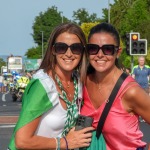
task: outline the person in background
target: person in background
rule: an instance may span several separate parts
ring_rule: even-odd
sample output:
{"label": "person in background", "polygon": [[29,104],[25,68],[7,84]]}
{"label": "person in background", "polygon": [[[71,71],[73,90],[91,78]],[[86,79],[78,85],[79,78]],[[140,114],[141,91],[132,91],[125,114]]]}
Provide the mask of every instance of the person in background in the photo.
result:
{"label": "person in background", "polygon": [[22,98],[25,90],[30,81],[30,79],[26,76],[21,76],[16,82],[15,86],[16,94],[17,97],[19,101],[22,101]]}
{"label": "person in background", "polygon": [[132,70],[132,76],[143,89],[149,94],[149,83],[150,71],[150,67],[147,65],[145,65],[145,57],[143,56],[139,56],[138,59],[138,65],[134,66]]}
{"label": "person in background", "polygon": [[2,74],[0,74],[0,92],[3,93],[4,91],[4,86],[3,82],[4,78]]}
{"label": "person in background", "polygon": [[7,91],[7,83],[8,85],[7,78],[5,76],[3,79],[3,86],[4,84],[3,88],[3,92],[6,93]]}
{"label": "person in background", "polygon": [[131,70],[128,66],[126,69],[125,67],[125,73],[128,73],[126,74],[131,75]]}
{"label": "person in background", "polygon": [[50,37],[47,50],[41,64],[40,68],[33,76],[25,91],[23,98],[23,106],[20,117],[12,137],[9,147],[10,150],[23,149],[47,150],[54,149],[72,149],[80,147],[86,147],[90,145],[92,135],[89,131],[93,130],[93,127],[89,127],[79,131],[75,131],[75,123],[78,116],[79,106],[81,106],[76,104],[82,99],[82,82],[85,77],[86,62],[85,51],[84,46],[85,48],[86,40],[84,34],[80,27],[72,23],[65,23],[67,24],[62,24],[55,28]]}
{"label": "person in background", "polygon": [[26,71],[25,74],[26,72],[26,77],[28,77],[31,81],[32,77],[31,71]]}
{"label": "person in background", "polygon": [[[89,116],[94,118],[93,127],[97,128],[98,123],[101,115],[106,104],[109,103],[109,97],[116,83],[123,72],[118,66],[118,59],[122,51],[120,44],[120,38],[118,33],[116,29],[110,24],[106,23],[98,24],[91,29],[88,38],[88,43],[86,47],[87,49],[89,64],[87,72],[87,76],[84,87],[83,92],[83,96],[84,102],[83,106],[81,110],[81,114],[84,115]],[[102,132],[106,142],[106,150],[143,150],[146,145],[146,143],[142,140],[143,134],[140,130],[138,121],[139,115],[143,117],[146,121],[146,122],[150,124],[150,98],[148,95],[138,84],[131,76],[127,76],[118,92],[117,96],[114,101],[111,107],[103,127]],[[96,149],[99,150],[99,148]]]}
{"label": "person in background", "polygon": [[[150,71],[150,67],[147,65],[145,65],[145,57],[143,56],[139,56],[138,58],[138,62],[139,64],[133,67],[132,72],[132,76],[137,82],[146,92],[148,95],[149,93],[149,81]],[[145,121],[140,115],[139,120],[141,122],[145,122]]]}

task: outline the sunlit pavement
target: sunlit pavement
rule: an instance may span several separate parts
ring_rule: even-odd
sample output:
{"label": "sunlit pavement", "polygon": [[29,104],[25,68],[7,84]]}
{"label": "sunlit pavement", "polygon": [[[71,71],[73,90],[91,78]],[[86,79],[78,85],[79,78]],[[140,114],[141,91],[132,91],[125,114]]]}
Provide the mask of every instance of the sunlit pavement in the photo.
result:
{"label": "sunlit pavement", "polygon": [[7,124],[16,124],[17,120],[18,120],[18,116],[0,116],[0,123],[1,125],[5,124],[9,125]]}

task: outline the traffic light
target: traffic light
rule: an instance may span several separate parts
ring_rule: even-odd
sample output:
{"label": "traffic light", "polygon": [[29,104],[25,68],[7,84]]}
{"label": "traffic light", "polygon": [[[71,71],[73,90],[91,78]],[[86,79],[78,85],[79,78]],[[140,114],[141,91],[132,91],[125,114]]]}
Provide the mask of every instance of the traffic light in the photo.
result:
{"label": "traffic light", "polygon": [[138,45],[139,33],[130,33],[130,39],[131,37],[130,42],[130,46],[131,44],[130,49],[131,52],[130,55],[134,55],[138,53],[139,49],[138,51]]}
{"label": "traffic light", "polygon": [[126,33],[126,38],[125,42],[126,46],[126,54],[129,55],[130,55],[130,33]]}
{"label": "traffic light", "polygon": [[130,47],[130,55],[147,55],[147,40],[145,39],[140,39],[140,34],[138,33],[130,33],[130,45],[129,43]]}
{"label": "traffic light", "polygon": [[147,55],[147,40],[140,40],[139,43],[139,51],[142,55],[143,54]]}

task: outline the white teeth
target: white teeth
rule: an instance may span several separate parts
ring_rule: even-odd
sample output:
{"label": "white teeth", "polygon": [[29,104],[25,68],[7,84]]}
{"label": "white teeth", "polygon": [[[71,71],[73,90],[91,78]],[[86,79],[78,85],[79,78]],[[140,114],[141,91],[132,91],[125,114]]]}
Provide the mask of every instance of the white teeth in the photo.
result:
{"label": "white teeth", "polygon": [[104,63],[106,61],[98,60],[100,61],[95,61],[98,63]]}
{"label": "white teeth", "polygon": [[63,60],[66,62],[72,62],[72,60]]}

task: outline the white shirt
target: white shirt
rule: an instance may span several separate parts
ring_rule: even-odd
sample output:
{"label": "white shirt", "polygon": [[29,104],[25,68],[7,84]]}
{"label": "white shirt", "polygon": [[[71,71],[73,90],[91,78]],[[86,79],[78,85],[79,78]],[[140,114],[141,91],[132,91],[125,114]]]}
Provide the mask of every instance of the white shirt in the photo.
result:
{"label": "white shirt", "polygon": [[56,106],[51,109],[41,117],[40,123],[37,129],[36,134],[37,135],[51,138],[52,137],[61,137],[61,135],[63,131],[65,124],[65,122],[67,118],[66,115],[67,117],[67,112],[62,106],[60,102],[59,100],[59,102]]}

